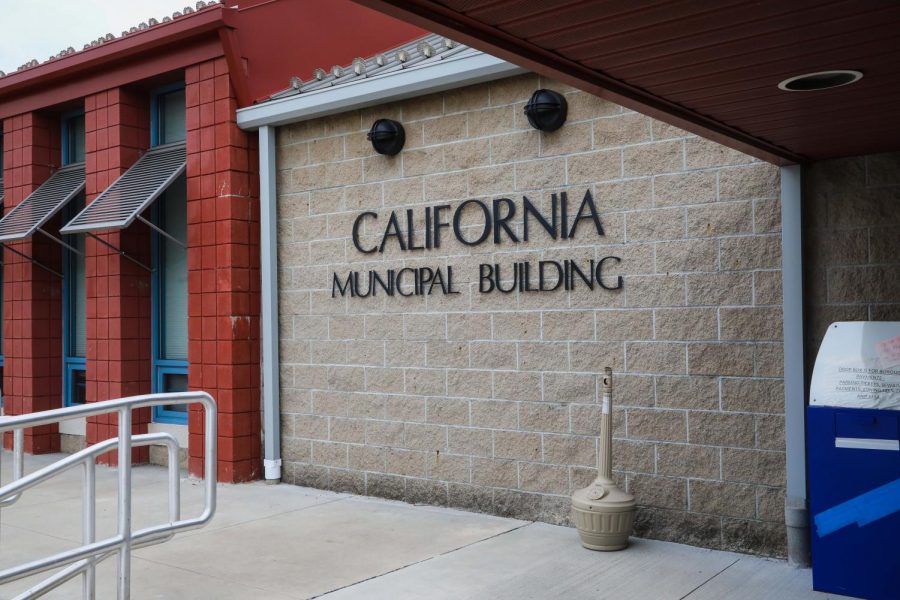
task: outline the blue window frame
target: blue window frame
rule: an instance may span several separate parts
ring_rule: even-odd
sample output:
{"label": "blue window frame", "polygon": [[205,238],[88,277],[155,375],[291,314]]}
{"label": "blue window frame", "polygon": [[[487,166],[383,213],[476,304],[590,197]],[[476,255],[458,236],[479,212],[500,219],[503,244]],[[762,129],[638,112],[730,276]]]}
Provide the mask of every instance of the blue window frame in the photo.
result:
{"label": "blue window frame", "polygon": [[151,94],[151,145],[156,146],[186,140],[186,126],[185,87],[183,81],[156,89]]}
{"label": "blue window frame", "polygon": [[[187,274],[186,249],[154,231],[152,242],[153,246],[152,299],[152,334],[153,392],[188,391],[187,322]],[[186,140],[185,87],[183,81],[155,89],[151,94],[151,145],[156,146]],[[160,228],[179,240],[186,241],[186,178],[182,176],[155,202],[152,211],[152,218]],[[166,423],[183,424],[187,422],[187,405],[177,405],[165,407],[154,407],[153,421]]]}
{"label": "blue window frame", "polygon": [[[153,237],[152,308],[152,328],[153,384],[155,392],[168,392],[187,391],[188,359],[187,310],[187,273],[186,248],[154,231]],[[153,209],[153,219],[160,228],[179,240],[186,240],[186,179],[182,176],[173,183],[162,197],[155,202]],[[154,421],[183,424],[187,422],[187,407],[183,405],[154,408]]]}
{"label": "blue window frame", "polygon": [[[84,404],[86,400],[86,288],[84,250],[84,237],[77,235],[65,236],[64,242],[78,249],[83,254],[78,254],[66,248],[62,248],[63,280],[63,343],[64,347],[63,366],[63,401],[65,406]],[[61,120],[62,164],[67,165],[85,161],[85,116],[82,110],[62,114]],[[72,219],[84,206],[85,196],[81,194],[66,206],[63,213],[65,220]]]}
{"label": "blue window frame", "polygon": [[[167,366],[161,364],[169,361],[157,361],[154,387],[157,392],[177,392],[188,391],[188,375],[186,366]],[[188,405],[184,404],[161,406],[154,407],[153,418],[155,422],[174,424],[187,424]]]}
{"label": "blue window frame", "polygon": [[85,116],[83,111],[75,111],[63,115],[61,119],[62,161],[63,165],[73,164],[85,161]]}
{"label": "blue window frame", "polygon": [[[83,405],[86,401],[86,286],[84,250],[84,237],[80,235],[69,235],[64,238],[65,243],[79,250],[81,254],[62,247],[63,257],[63,341],[64,351],[63,364],[64,368],[63,393],[64,406]],[[70,219],[84,207],[85,197],[81,194],[67,205],[63,214],[65,219]]]}

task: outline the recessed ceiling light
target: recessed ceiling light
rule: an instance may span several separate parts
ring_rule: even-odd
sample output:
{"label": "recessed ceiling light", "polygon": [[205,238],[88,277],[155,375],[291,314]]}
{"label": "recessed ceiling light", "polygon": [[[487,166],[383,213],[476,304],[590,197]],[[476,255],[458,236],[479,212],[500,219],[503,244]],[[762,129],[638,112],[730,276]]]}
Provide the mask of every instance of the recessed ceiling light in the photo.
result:
{"label": "recessed ceiling light", "polygon": [[851,84],[860,80],[863,76],[862,72],[854,70],[832,70],[827,71],[803,74],[786,79],[778,84],[778,88],[785,91],[797,92],[826,90]]}

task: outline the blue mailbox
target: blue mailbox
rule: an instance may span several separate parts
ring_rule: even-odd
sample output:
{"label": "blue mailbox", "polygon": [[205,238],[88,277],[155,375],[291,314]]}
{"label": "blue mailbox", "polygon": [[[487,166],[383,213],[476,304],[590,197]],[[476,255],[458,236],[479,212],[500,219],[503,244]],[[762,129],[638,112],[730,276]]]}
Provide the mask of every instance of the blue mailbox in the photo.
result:
{"label": "blue mailbox", "polygon": [[813,586],[816,590],[870,599],[897,600],[900,596],[900,436],[899,411],[809,406],[808,413],[809,501],[811,520]]}
{"label": "blue mailbox", "polygon": [[812,548],[813,586],[815,590],[875,600],[900,600],[900,409],[900,323],[832,323],[816,360],[807,413],[807,441],[810,523]]}

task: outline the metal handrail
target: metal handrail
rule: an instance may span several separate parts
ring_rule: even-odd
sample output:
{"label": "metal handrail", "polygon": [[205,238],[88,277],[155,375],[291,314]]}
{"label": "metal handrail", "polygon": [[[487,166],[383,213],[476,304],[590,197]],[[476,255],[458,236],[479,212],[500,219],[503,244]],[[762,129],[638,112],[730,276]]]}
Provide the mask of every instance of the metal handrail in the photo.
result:
{"label": "metal handrail", "polygon": [[[117,446],[119,439],[113,438],[93,445],[30,474],[9,484],[4,489],[10,494],[20,492],[13,498],[18,499],[22,492],[56,475],[80,464],[84,467],[83,518],[83,543],[93,542],[96,522],[93,498],[95,497],[95,464],[93,459]],[[169,518],[171,523],[177,522],[180,516],[180,493],[178,459],[178,442],[170,433],[153,433],[132,436],[132,447],[137,447],[160,443],[167,445],[169,470]],[[79,562],[43,581],[15,598],[18,599],[35,598],[54,589],[80,573],[84,575],[83,596],[93,599],[94,581],[94,566],[103,559],[92,557]],[[173,537],[173,532],[142,545],[164,542]],[[26,569],[34,563],[20,565],[17,569]],[[28,575],[19,576],[11,575],[8,582]],[[0,575],[0,584],[7,582]],[[105,559],[112,552],[103,555]]]}
{"label": "metal handrail", "polygon": [[[67,567],[18,596],[23,599],[39,597],[80,574],[83,578],[82,593],[85,599],[95,598],[95,565],[114,554],[118,553],[117,597],[121,600],[130,598],[131,553],[133,549],[167,541],[177,533],[201,527],[210,521],[215,512],[216,492],[217,419],[215,400],[206,392],[181,392],[137,396],[14,416],[0,416],[0,438],[5,431],[14,431],[14,481],[0,487],[0,508],[14,504],[31,487],[79,464],[84,466],[82,546],[0,571],[0,585],[49,570]],[[132,411],[138,408],[198,403],[204,407],[204,484],[205,506],[200,516],[190,519],[180,519],[180,484],[178,474],[178,444],[174,437],[166,433],[132,434]],[[102,441],[24,476],[24,429],[79,418],[118,412],[118,437]],[[133,531],[131,509],[131,448],[160,443],[167,445],[169,460],[169,522]],[[95,458],[117,447],[118,459],[118,526],[116,535],[100,541],[95,540],[96,515],[95,510]]]}

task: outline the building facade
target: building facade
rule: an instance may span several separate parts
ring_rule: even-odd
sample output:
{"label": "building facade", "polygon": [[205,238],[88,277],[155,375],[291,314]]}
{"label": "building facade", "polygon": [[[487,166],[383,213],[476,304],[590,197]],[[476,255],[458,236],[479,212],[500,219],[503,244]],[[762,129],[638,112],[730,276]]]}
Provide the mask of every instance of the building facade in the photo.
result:
{"label": "building facade", "polygon": [[[613,368],[614,476],[639,502],[635,533],[642,536],[770,556],[786,556],[793,521],[795,497],[805,499],[804,386],[826,327],[835,320],[896,320],[898,154],[871,154],[812,164],[798,186],[800,169],[742,142],[726,146],[641,112],[454,42],[343,2],[316,6],[301,1],[210,4],[0,78],[4,204],[3,355],[4,412],[15,414],[141,393],[190,389],[210,392],[219,404],[219,479],[234,483],[258,478],[568,525],[571,494],[596,476],[600,405],[599,372]],[[135,415],[135,431],[170,430],[181,439],[190,472],[202,476],[202,419],[190,406]],[[115,435],[116,421],[97,419],[65,429],[41,428],[28,432],[28,452],[68,450]],[[523,111],[536,90],[552,90],[566,101],[566,122],[553,132],[534,129]],[[403,127],[402,149],[384,155],[372,146],[385,119]],[[27,220],[23,207],[40,199],[50,208]],[[137,203],[129,211],[113,198],[121,191]],[[296,52],[278,53],[296,38],[307,43]]]}
{"label": "building facade", "polygon": [[[296,69],[309,70],[303,60],[261,61],[272,43],[295,33],[291,21],[302,21],[301,29],[313,29],[339,11],[344,16],[341,27],[358,32],[356,49],[322,44],[308,51],[370,52],[418,34],[418,30],[348,3],[336,3],[323,10],[304,2],[198,3],[158,22],[155,18],[117,36],[107,35],[76,52],[71,48],[43,63],[32,62],[0,79],[4,218],[0,223],[4,245],[3,378],[4,413],[17,414],[150,392],[206,390],[218,401],[218,479],[229,482],[249,481],[261,476],[258,153],[255,136],[236,127],[235,109],[286,84]],[[167,430],[179,438],[190,473],[202,475],[202,419],[199,406],[174,406],[171,410],[139,411],[134,415],[134,431]],[[25,450],[36,453],[72,450],[116,435],[114,416],[28,430]],[[135,461],[149,461],[152,448],[135,449]],[[363,25],[388,25],[387,30],[374,34]],[[262,27],[272,36],[249,35]]]}
{"label": "building facade", "polygon": [[[780,270],[779,182],[778,169],[596,97],[529,74],[283,127],[279,132],[279,243],[284,451],[288,481],[418,502],[448,504],[522,518],[568,524],[571,493],[596,477],[599,418],[598,377],[605,366],[614,369],[614,457],[619,480],[641,503],[637,535],[781,555],[784,472]],[[570,111],[565,126],[549,135],[530,128],[522,109],[533,92],[541,87],[565,93]],[[406,147],[396,158],[377,155],[364,136],[376,117],[398,119],[407,131]],[[445,288],[418,282],[413,271],[392,295],[370,281],[371,273],[399,277],[403,269],[428,269],[445,277]],[[460,226],[461,240],[443,228],[425,250],[427,207],[433,215],[445,205],[441,218]],[[480,245],[485,215],[474,204],[454,213],[470,198],[492,207],[494,228]],[[522,207],[526,197],[551,224],[562,223],[550,232]],[[384,239],[391,215],[399,215],[399,235]],[[568,199],[568,219],[555,209],[556,199]],[[361,223],[360,247],[354,245],[354,223]],[[498,210],[510,218],[497,229]],[[342,293],[349,275],[355,293]]]}
{"label": "building facade", "polygon": [[[278,334],[283,477],[291,483],[568,525],[571,493],[596,477],[600,409],[598,379],[604,367],[613,367],[614,476],[639,502],[635,532],[642,536],[772,556],[786,556],[786,455],[782,276],[782,173],[778,167],[551,79],[513,68],[489,70],[479,54],[432,35],[367,63],[364,71],[386,69],[382,75],[333,77],[324,92],[315,83],[275,95],[271,101],[239,112],[238,122],[248,129],[269,127],[274,149],[270,153],[277,222]],[[807,313],[818,326],[809,328],[809,370],[828,322],[889,318],[896,298],[883,245],[895,246],[890,220],[879,217],[896,195],[896,155],[879,155],[811,168],[804,194],[828,205],[827,213],[807,212],[806,253],[814,274],[806,283]],[[564,96],[569,111],[564,126],[548,134],[531,127],[522,109],[538,89],[551,89]],[[402,123],[406,143],[395,157],[377,153],[366,134],[380,118]],[[449,84],[442,71],[452,59],[459,75]],[[833,254],[834,234],[854,249]],[[849,224],[843,213],[848,203],[857,211]]]}
{"label": "building facade", "polygon": [[[305,485],[471,509],[556,523],[569,523],[569,495],[596,476],[599,425],[598,374],[607,366],[614,368],[614,459],[617,477],[640,503],[638,535],[774,555],[784,554],[784,470],[779,173],[775,167],[571,87],[530,74],[505,74],[491,81],[418,96],[282,126],[276,130],[281,404],[285,480]],[[548,134],[531,128],[522,110],[532,94],[543,87],[565,95],[569,118],[560,130]],[[406,134],[404,149],[394,157],[377,154],[365,134],[376,118],[401,121]]]}

